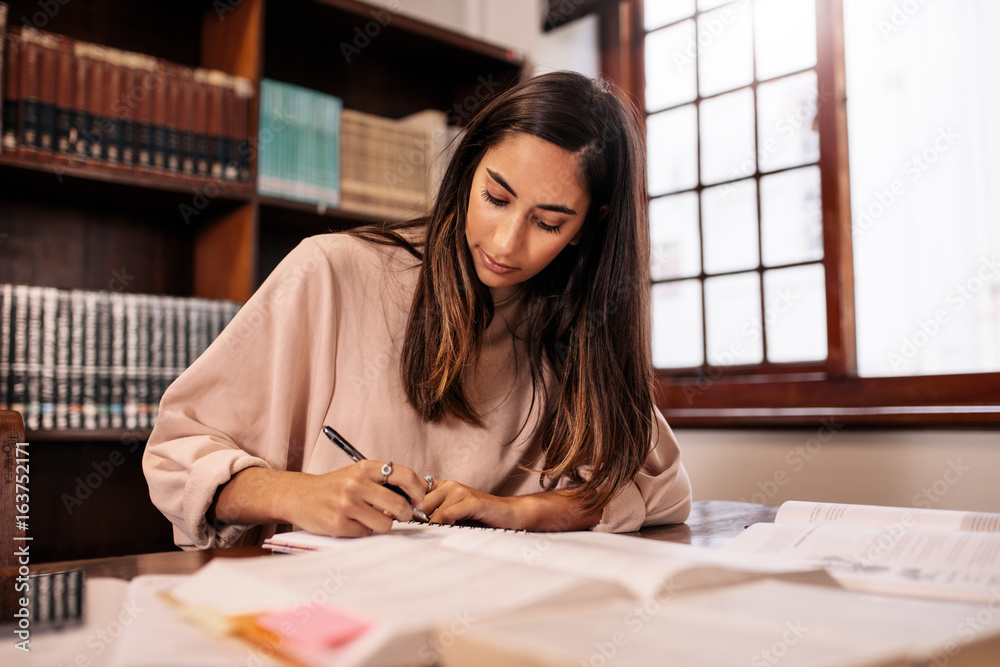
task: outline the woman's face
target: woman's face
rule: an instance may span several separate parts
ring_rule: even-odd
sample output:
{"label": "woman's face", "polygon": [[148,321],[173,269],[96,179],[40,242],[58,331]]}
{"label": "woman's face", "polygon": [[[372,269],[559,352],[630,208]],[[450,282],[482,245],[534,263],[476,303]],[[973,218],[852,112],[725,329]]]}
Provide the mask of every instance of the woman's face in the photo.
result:
{"label": "woman's face", "polygon": [[467,213],[466,236],[479,279],[493,290],[495,299],[505,298],[519,285],[541,272],[568,244],[577,244],[590,202],[575,155],[547,141],[526,133],[517,133],[507,137],[486,152],[474,174]]}

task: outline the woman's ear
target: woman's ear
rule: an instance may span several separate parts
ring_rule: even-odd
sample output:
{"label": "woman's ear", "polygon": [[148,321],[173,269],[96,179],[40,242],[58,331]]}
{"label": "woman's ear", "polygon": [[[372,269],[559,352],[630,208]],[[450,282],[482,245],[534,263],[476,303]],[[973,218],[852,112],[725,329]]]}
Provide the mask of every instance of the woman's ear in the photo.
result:
{"label": "woman's ear", "polygon": [[[609,212],[609,205],[602,205],[598,210],[597,218],[595,222],[601,222],[606,218]],[[583,230],[587,223],[584,224],[570,242],[569,245],[578,245],[582,239]]]}

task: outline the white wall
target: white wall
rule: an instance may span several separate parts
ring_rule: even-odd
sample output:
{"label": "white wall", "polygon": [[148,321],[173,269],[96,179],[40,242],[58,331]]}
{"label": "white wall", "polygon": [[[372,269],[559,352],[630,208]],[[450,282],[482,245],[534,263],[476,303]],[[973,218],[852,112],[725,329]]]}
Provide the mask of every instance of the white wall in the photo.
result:
{"label": "white wall", "polygon": [[790,499],[1000,512],[1000,431],[879,430],[842,427],[830,422],[812,430],[720,430],[678,429],[676,433],[693,486],[695,499],[725,499],[777,504]]}
{"label": "white wall", "polygon": [[368,0],[373,4],[501,46],[514,49],[526,60],[528,75],[558,69],[572,69],[594,77],[597,73],[599,61],[597,23],[594,15],[545,34],[541,29],[545,6],[543,0]]}

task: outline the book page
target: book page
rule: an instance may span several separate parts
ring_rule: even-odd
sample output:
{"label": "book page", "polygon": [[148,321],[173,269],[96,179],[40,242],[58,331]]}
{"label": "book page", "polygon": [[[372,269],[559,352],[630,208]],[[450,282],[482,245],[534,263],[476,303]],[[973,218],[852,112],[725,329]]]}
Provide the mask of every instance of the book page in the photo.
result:
{"label": "book page", "polygon": [[762,555],[825,568],[832,576],[846,586],[884,592],[976,601],[1000,600],[1000,535],[992,533],[952,532],[830,525],[807,526],[771,524],[754,524],[723,548],[724,552]]}
{"label": "book page", "polygon": [[991,664],[962,661],[979,647],[995,657],[1000,641],[1000,613],[983,623],[969,623],[982,609],[981,605],[906,599],[764,580],[684,596],[652,605],[629,605],[568,609],[563,614],[544,617],[516,615],[491,620],[473,628],[439,656],[442,667],[474,664],[484,667],[527,663],[536,667],[578,667],[582,665],[628,665],[632,667],[659,667],[663,665],[697,665],[701,667],[730,667],[734,665],[787,665],[819,667],[909,667],[916,664],[950,665]]}
{"label": "book page", "polygon": [[[301,608],[307,603],[322,604],[346,610],[371,621],[374,628],[335,656],[337,665],[367,664],[376,656],[387,656],[396,661],[410,663],[428,650],[428,632],[433,626],[456,624],[465,627],[493,614],[540,605],[587,600],[625,600],[630,596],[622,587],[559,572],[536,570],[480,555],[443,550],[415,539],[402,539],[387,535],[331,542],[327,550],[314,553],[239,559],[216,558],[169,592],[188,609],[208,608],[226,616]],[[323,652],[309,660],[309,664],[326,664],[334,659]]]}
{"label": "book page", "polygon": [[775,523],[812,525],[834,523],[884,528],[897,523],[901,528],[945,531],[1000,532],[1000,513],[970,512],[948,510],[826,503],[795,501],[788,501],[782,504],[775,519]]}
{"label": "book page", "polygon": [[[636,598],[656,597],[667,591],[720,585],[777,574],[822,585],[836,585],[825,574],[807,566],[777,565],[766,559],[726,554],[714,550],[628,536],[588,531],[545,533],[418,523],[395,523],[389,536],[414,540],[463,553],[485,555],[513,563],[565,572],[591,579],[600,579],[625,586]],[[275,535],[264,545],[275,550],[297,552],[334,549],[345,542],[344,538],[319,536],[303,531]]]}
{"label": "book page", "polygon": [[621,535],[588,531],[560,533],[521,533],[509,534],[486,531],[463,531],[446,534],[440,543],[441,547],[467,553],[479,553],[525,565],[618,583],[630,590],[636,599],[663,597],[683,590],[724,585],[769,576],[780,575],[823,585],[833,584],[826,575],[809,566],[777,563],[767,559],[741,555],[737,556],[710,549]]}

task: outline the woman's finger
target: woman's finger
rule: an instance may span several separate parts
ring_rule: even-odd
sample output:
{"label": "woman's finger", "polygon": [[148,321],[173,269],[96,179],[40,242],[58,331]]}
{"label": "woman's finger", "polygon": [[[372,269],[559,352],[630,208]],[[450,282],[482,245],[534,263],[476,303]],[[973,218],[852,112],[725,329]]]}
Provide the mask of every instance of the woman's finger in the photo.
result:
{"label": "woman's finger", "polygon": [[390,484],[403,490],[410,499],[413,508],[421,508],[427,491],[427,481],[411,469],[398,463],[370,461],[364,463],[371,464],[365,467],[367,477],[379,484]]}

